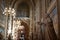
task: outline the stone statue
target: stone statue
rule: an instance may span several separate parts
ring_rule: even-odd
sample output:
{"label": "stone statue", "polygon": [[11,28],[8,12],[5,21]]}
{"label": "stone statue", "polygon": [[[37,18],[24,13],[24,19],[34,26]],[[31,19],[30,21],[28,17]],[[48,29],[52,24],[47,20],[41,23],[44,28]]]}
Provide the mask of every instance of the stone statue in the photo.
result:
{"label": "stone statue", "polygon": [[46,30],[45,28],[46,31],[45,38],[46,36],[45,40],[57,40],[57,37],[54,29],[53,22],[53,21],[50,17],[49,15],[47,19]]}

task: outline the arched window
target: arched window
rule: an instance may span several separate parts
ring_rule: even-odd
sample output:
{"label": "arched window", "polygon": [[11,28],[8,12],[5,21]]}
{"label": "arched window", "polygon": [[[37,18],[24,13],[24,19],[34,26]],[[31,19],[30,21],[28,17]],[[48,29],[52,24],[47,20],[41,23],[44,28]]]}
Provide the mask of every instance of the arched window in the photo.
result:
{"label": "arched window", "polygon": [[18,6],[17,11],[17,15],[16,13],[17,17],[29,17],[29,8],[28,4],[23,2],[24,3],[20,3]]}

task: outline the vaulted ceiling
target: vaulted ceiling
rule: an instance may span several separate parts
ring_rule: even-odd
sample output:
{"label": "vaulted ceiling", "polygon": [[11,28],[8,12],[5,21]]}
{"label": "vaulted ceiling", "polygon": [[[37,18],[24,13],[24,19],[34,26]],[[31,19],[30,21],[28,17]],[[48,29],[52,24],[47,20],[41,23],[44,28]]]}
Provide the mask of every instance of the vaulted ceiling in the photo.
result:
{"label": "vaulted ceiling", "polygon": [[[5,7],[9,7],[9,6],[13,8],[15,5],[16,4],[23,1],[24,1],[31,4],[31,5],[35,5],[35,0],[1,0],[0,3],[0,13],[2,10],[2,13]],[[16,6],[17,6],[18,5],[16,5]]]}
{"label": "vaulted ceiling", "polygon": [[5,15],[4,17],[3,12],[5,8],[6,7],[12,7],[13,8],[19,6],[20,3],[23,2],[27,3],[28,5],[33,6],[35,5],[36,0],[0,0],[0,25],[4,24],[3,25],[4,27],[5,19]]}

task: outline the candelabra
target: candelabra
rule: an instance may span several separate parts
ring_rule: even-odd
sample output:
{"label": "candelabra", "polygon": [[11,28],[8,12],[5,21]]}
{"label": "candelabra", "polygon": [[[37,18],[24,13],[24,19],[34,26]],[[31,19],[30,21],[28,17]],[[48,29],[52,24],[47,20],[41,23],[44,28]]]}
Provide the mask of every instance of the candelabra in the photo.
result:
{"label": "candelabra", "polygon": [[3,14],[6,16],[6,20],[5,31],[5,40],[7,40],[7,35],[8,35],[12,33],[13,21],[13,17],[14,19],[16,14],[14,9],[10,7],[7,8],[7,6],[4,10]]}

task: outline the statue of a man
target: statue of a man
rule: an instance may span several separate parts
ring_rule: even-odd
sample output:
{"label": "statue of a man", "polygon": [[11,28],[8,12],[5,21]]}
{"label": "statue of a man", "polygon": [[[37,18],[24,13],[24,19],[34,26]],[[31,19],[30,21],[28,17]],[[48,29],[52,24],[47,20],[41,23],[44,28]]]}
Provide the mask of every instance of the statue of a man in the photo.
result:
{"label": "statue of a man", "polygon": [[55,32],[53,24],[53,20],[49,17],[45,20],[47,20],[47,22],[46,26],[47,24],[46,29],[46,34],[44,35],[48,35],[46,37],[46,40],[57,40],[56,32]]}

